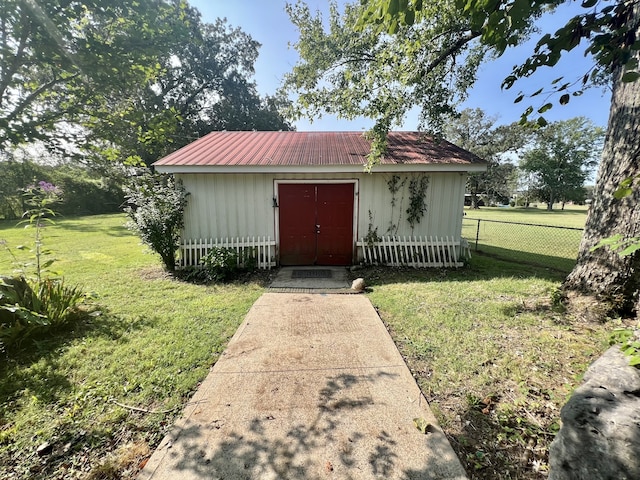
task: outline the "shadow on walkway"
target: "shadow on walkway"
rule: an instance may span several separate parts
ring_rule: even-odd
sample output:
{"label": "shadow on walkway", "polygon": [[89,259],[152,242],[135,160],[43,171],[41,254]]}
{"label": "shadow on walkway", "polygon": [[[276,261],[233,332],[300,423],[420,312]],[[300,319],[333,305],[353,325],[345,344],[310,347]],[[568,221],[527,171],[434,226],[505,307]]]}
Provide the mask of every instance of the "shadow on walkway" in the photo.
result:
{"label": "shadow on walkway", "polygon": [[[264,294],[256,303],[217,364],[200,388],[169,436],[165,438],[141,474],[140,479],[290,479],[464,479],[464,471],[427,405],[396,348],[370,303],[365,296],[284,294]],[[419,431],[413,423],[413,418],[422,418],[430,424],[426,434]]]}

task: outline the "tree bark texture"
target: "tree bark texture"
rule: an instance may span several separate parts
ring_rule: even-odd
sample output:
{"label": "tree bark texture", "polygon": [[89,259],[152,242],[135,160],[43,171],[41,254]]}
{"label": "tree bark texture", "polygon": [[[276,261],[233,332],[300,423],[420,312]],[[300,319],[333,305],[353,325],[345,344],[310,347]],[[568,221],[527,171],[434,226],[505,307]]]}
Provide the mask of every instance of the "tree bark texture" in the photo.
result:
{"label": "tree bark texture", "polygon": [[[620,313],[628,314],[634,311],[639,315],[638,294],[640,287],[640,251],[622,258],[606,246],[591,252],[591,248],[601,240],[620,233],[624,238],[640,236],[640,185],[636,180],[632,194],[619,200],[613,196],[622,180],[640,174],[640,80],[628,83],[621,82],[623,70],[619,68],[614,77],[612,100],[606,136],[591,207],[589,211],[576,265],[565,281],[564,288],[588,294],[610,303],[613,309]],[[640,9],[636,6],[634,22],[637,22]],[[640,58],[640,52],[634,51],[634,58]]]}

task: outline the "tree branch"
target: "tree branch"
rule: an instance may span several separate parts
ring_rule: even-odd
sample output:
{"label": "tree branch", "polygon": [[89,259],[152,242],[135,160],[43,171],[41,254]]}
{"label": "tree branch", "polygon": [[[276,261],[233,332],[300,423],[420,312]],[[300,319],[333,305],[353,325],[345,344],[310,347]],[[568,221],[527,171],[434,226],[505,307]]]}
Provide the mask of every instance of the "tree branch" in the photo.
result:
{"label": "tree branch", "polygon": [[180,406],[177,406],[171,409],[163,410],[150,410],[138,407],[131,406],[124,404],[118,402],[113,399],[110,399],[111,403],[112,403],[122,408],[137,412],[149,414],[165,414],[170,413],[176,410]]}
{"label": "tree branch", "polygon": [[4,119],[8,123],[12,121],[26,109],[29,105],[35,101],[35,99],[43,93],[52,88],[56,85],[67,82],[76,78],[81,74],[77,73],[66,78],[58,77],[40,86],[20,102],[18,104],[14,110]]}
{"label": "tree branch", "polygon": [[[27,41],[30,35],[31,31],[29,22],[25,19],[28,17],[22,14],[21,21],[23,24],[22,34],[17,45],[16,52],[11,63],[10,67],[5,67],[3,64],[2,78],[0,82],[0,106],[2,106],[4,95],[13,77],[17,71],[21,63],[26,47]],[[4,46],[8,43],[5,37],[3,39]],[[4,37],[7,33],[3,31]]]}
{"label": "tree branch", "polygon": [[460,38],[441,53],[421,71],[420,76],[424,78],[436,68],[451,56],[459,52],[469,43],[476,38],[480,37],[482,33],[478,31],[470,31]]}

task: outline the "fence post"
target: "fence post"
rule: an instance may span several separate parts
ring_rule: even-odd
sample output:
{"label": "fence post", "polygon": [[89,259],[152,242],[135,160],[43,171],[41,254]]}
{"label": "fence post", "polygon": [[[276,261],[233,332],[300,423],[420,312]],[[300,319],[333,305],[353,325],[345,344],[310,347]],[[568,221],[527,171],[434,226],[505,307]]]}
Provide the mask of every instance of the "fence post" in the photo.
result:
{"label": "fence post", "polygon": [[475,242],[475,249],[476,253],[478,251],[478,247],[479,235],[481,219],[477,219],[477,226]]}

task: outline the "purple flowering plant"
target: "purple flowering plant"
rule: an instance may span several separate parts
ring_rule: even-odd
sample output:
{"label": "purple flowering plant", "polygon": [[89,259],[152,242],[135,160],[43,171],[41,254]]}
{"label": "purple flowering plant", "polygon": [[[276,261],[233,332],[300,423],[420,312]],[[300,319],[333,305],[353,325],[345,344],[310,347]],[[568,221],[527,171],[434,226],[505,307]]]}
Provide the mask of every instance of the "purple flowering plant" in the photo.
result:
{"label": "purple flowering plant", "polygon": [[33,207],[45,207],[56,203],[61,200],[62,190],[52,183],[43,180],[28,186],[22,190],[26,198],[26,203]]}
{"label": "purple flowering plant", "polygon": [[48,193],[56,193],[60,190],[56,186],[48,182],[44,181],[39,181],[38,184],[38,188],[40,188],[43,192]]}

